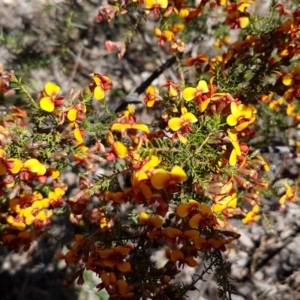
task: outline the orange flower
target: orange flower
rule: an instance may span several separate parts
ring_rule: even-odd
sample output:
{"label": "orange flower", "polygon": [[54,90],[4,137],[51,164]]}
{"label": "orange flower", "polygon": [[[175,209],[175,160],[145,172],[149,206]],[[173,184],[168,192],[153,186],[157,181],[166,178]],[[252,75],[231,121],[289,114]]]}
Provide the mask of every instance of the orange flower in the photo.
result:
{"label": "orange flower", "polygon": [[8,171],[13,174],[18,174],[23,166],[23,164],[19,159],[13,158],[8,160],[7,159],[7,163],[9,163]]}
{"label": "orange flower", "polygon": [[107,191],[105,194],[105,200],[107,201],[111,201],[115,202],[111,205],[115,207],[118,204],[120,204],[131,200],[132,198],[132,188],[128,188],[116,193],[111,193],[113,192]]}
{"label": "orange flower", "polygon": [[36,159],[28,159],[23,165],[23,166],[20,171],[19,176],[21,180],[28,180],[37,179],[40,183],[45,182],[46,178],[47,180],[46,174],[45,176],[47,170],[45,166],[42,164]]}
{"label": "orange flower", "polygon": [[125,123],[132,124],[136,122],[136,118],[134,116],[135,111],[133,106],[129,104],[128,104],[127,108],[128,109],[121,112],[120,115],[117,120],[120,123]]}
{"label": "orange flower", "polygon": [[114,268],[116,266],[119,271],[123,272],[127,272],[131,270],[131,266],[130,262],[128,262],[124,261],[125,258],[132,249],[132,246],[126,245],[128,246],[117,246],[113,248],[100,250],[99,253],[100,257],[103,259],[103,265],[110,268]]}
{"label": "orange flower", "polygon": [[107,292],[111,297],[111,298],[118,299],[132,298],[134,295],[133,293],[128,291],[128,285],[126,281],[122,279],[117,279],[115,273],[112,272],[108,273],[104,272],[100,275],[102,282],[96,286],[100,290],[104,288],[105,288]]}
{"label": "orange flower", "polygon": [[300,122],[300,114],[297,107],[298,105],[294,103],[296,102],[290,102],[292,103],[288,103],[286,109],[286,114],[291,117],[298,123]]}
{"label": "orange flower", "polygon": [[163,169],[156,169],[150,179],[151,181],[152,186],[157,189],[162,189],[168,187],[169,185],[173,185],[181,182],[185,182],[187,180],[187,176],[183,169],[182,168],[178,166],[174,166],[170,172]]}
{"label": "orange flower", "polygon": [[[170,31],[171,31],[175,34],[181,31],[185,28],[185,25],[182,23],[175,23],[174,25],[173,23],[170,29]],[[173,10],[176,11],[176,8]]]}
{"label": "orange flower", "polygon": [[200,228],[205,229],[208,227],[213,227],[217,224],[216,217],[214,216],[212,211],[210,207],[205,204],[201,204],[201,206],[198,213],[194,214],[191,218],[190,217],[189,224],[191,228],[196,228],[199,226]]}
{"label": "orange flower", "polygon": [[124,42],[118,41],[114,42],[109,40],[106,40],[105,45],[106,49],[110,51],[117,49],[119,51],[118,56],[119,59],[121,59],[124,55],[126,51],[126,44]]}
{"label": "orange flower", "polygon": [[132,185],[136,191],[141,192],[146,199],[150,200],[152,193],[150,186],[149,178],[153,175],[156,166],[159,165],[160,161],[161,161],[159,157],[155,156],[150,156],[152,157],[146,157],[142,165],[139,166],[139,170],[138,171],[133,173],[132,178]]}
{"label": "orange flower", "polygon": [[79,145],[76,149],[74,149],[73,155],[75,159],[76,159],[78,164],[82,163],[86,158],[87,160],[88,152],[89,148],[83,145]]}
{"label": "orange flower", "polygon": [[64,259],[67,265],[74,264],[78,264],[81,259],[82,259],[83,255],[83,247],[86,247],[88,244],[87,240],[80,234],[75,234],[75,244],[74,242],[70,250],[64,255],[61,253],[57,253],[57,257],[60,259]]}
{"label": "orange flower", "polygon": [[149,180],[145,179],[141,180],[138,179],[138,176],[135,172],[132,177],[132,185],[135,193],[137,194],[141,194],[145,199],[150,200],[152,196],[152,191],[149,185]]}
{"label": "orange flower", "polygon": [[191,57],[186,60],[186,64],[187,66],[191,66],[201,64],[208,62],[208,58],[207,55],[203,54],[199,54],[196,58],[193,58]]}
{"label": "orange flower", "polygon": [[202,206],[203,205],[198,202],[192,199],[188,201],[190,202],[188,203],[183,203],[179,204],[176,210],[177,214],[182,218],[184,218],[188,216],[190,214],[195,211],[198,212],[201,208]]}
{"label": "orange flower", "polygon": [[44,88],[43,96],[44,96],[40,101],[40,107],[44,110],[48,112],[52,112],[56,106],[60,106],[64,103],[63,102],[64,97],[57,97],[57,96],[60,91],[60,87],[55,84],[51,82],[47,82]]}
{"label": "orange flower", "polygon": [[[172,243],[170,244],[176,244],[174,243],[186,245],[187,240],[191,240],[195,239],[199,237],[199,231],[197,230],[188,230],[182,231],[176,228],[168,227],[165,231],[165,235],[169,238],[174,240],[170,242]],[[168,241],[170,240],[168,239],[167,239]]]}
{"label": "orange flower", "polygon": [[210,252],[211,250],[211,248],[220,249],[223,251],[226,251],[225,244],[231,243],[234,239],[234,238],[227,239],[212,238],[208,238],[200,237],[194,240],[194,242],[195,246],[201,251],[205,253],[206,252]]}
{"label": "orange flower", "polygon": [[166,254],[167,258],[168,256],[172,262],[178,262],[178,266],[179,268],[184,267],[185,263],[186,264],[191,267],[194,268],[198,265],[197,261],[191,256],[185,257],[184,253],[183,252],[179,250],[175,250],[171,251],[170,249],[167,249]]}
{"label": "orange flower", "polygon": [[139,219],[140,223],[145,224],[143,225],[148,225],[148,227],[157,228],[161,228],[162,224],[162,219],[158,217],[149,217],[147,213],[143,212],[141,212],[139,216]]}
{"label": "orange flower", "polygon": [[27,231],[21,231],[21,232],[13,234],[8,233],[4,233],[2,237],[2,242],[10,249],[14,249],[16,253],[21,248],[25,251],[27,251],[30,247],[32,241],[35,236],[35,233]]}
{"label": "orange flower", "polygon": [[60,173],[57,169],[53,167],[49,167],[47,170],[47,175],[53,177],[51,178],[55,179],[59,178],[60,174]]}

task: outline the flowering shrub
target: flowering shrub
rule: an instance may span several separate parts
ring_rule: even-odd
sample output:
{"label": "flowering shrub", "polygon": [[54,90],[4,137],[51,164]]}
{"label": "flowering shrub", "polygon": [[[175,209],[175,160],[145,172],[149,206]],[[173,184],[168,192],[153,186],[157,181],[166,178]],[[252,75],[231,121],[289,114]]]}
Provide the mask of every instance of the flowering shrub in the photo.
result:
{"label": "flowering shrub", "polygon": [[[159,107],[162,113],[159,125],[146,125],[137,120],[133,106],[129,104],[127,109],[117,114],[108,110],[105,98],[114,85],[106,74],[92,73],[89,87],[63,96],[58,85],[51,82],[46,83],[38,98],[34,99],[14,73],[0,69],[0,88],[4,98],[9,96],[12,89],[21,94],[28,107],[11,107],[9,112],[1,117],[0,130],[1,222],[0,241],[9,249],[16,251],[29,249],[33,239],[48,232],[53,215],[65,214],[85,233],[76,235],[72,247],[65,253],[57,254],[69,265],[78,267],[64,284],[83,283],[83,271],[90,270],[99,276],[98,290],[105,289],[112,299],[182,299],[208,271],[214,268],[219,276],[219,292],[222,299],[230,299],[231,289],[222,255],[228,245],[239,238],[239,233],[231,226],[230,218],[237,218],[247,225],[258,220],[262,194],[268,187],[268,181],[264,177],[269,165],[250,143],[256,132],[256,125],[266,108],[290,116],[294,128],[299,124],[299,68],[294,62],[299,54],[300,40],[300,10],[275,1],[270,6],[270,15],[266,17],[250,16],[248,10],[254,1],[201,1],[197,6],[184,1],[146,0],[142,1],[112,1],[99,9],[98,20],[112,22],[118,15],[135,13],[147,21],[156,22],[154,33],[159,45],[166,45],[178,64],[178,81],[169,80],[161,87],[147,86],[144,96],[145,106]],[[212,58],[202,53],[193,58],[186,48],[203,16],[210,16],[215,13],[224,19],[227,29],[242,29],[240,40],[230,43],[228,36],[219,37],[214,44],[220,48],[220,55]],[[200,259],[207,261],[207,267],[202,274],[194,274],[191,285],[180,284],[173,279],[187,266],[197,268]],[[67,197],[68,187],[60,177],[68,166],[79,176],[79,190],[73,197]],[[91,102],[93,98],[101,102],[105,108],[105,122],[96,125],[91,122],[92,111]],[[279,204],[283,209],[286,201],[295,201],[297,188],[286,183],[286,193],[280,197]],[[152,251],[162,248],[168,262],[160,269],[150,258]],[[120,58],[125,54],[127,41],[107,41],[106,46],[109,50],[118,49]],[[110,167],[105,175],[95,175],[95,171],[104,164]],[[188,81],[185,70],[192,70],[195,75],[193,81]],[[117,183],[120,177],[124,178],[124,187]],[[298,140],[296,150],[300,148]]]}

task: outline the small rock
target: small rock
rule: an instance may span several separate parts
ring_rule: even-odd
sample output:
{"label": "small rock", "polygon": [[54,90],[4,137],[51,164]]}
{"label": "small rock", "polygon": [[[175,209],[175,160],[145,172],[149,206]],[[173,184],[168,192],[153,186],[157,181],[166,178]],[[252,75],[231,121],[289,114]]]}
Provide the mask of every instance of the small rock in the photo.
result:
{"label": "small rock", "polygon": [[231,271],[231,275],[234,279],[235,278],[239,280],[242,280],[246,278],[249,272],[250,271],[246,268],[232,267]]}
{"label": "small rock", "polygon": [[264,273],[263,272],[259,270],[260,271],[255,272],[253,276],[256,280],[263,280],[264,278]]}
{"label": "small rock", "polygon": [[238,230],[240,231],[238,231],[241,235],[239,239],[239,242],[244,246],[249,249],[253,249],[254,248],[254,244],[252,240],[251,240],[249,236],[244,230],[240,229]]}
{"label": "small rock", "polygon": [[243,296],[234,294],[234,295],[231,296],[231,299],[234,300],[245,300],[245,298]]}
{"label": "small rock", "polygon": [[295,232],[293,231],[295,230],[289,229],[285,229],[287,230],[283,230],[280,235],[281,239],[285,240],[286,239],[289,237],[293,236]]}

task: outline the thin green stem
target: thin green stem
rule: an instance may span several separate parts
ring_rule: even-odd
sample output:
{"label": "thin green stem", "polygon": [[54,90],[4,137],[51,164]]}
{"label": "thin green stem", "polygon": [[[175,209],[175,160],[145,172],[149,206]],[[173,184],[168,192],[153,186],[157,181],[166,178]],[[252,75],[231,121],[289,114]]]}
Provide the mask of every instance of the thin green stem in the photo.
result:
{"label": "thin green stem", "polygon": [[27,100],[29,100],[29,101],[35,108],[39,109],[39,107],[35,100],[33,99],[27,90],[16,77],[17,76],[13,75],[11,81],[16,84],[21,93],[25,95]]}

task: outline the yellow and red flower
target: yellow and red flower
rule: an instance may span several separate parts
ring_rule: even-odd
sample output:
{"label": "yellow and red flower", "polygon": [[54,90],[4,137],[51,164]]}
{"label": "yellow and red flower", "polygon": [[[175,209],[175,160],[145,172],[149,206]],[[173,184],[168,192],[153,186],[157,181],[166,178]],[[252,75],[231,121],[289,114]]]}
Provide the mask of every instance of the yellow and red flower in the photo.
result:
{"label": "yellow and red flower", "polygon": [[281,207],[285,207],[285,203],[286,201],[291,202],[296,202],[296,197],[298,190],[297,186],[292,188],[288,183],[285,183],[283,184],[286,189],[285,193],[280,197],[279,202],[281,206]]}
{"label": "yellow and red flower", "polygon": [[83,120],[86,112],[86,107],[84,103],[81,103],[79,104],[74,105],[68,110],[67,115],[67,119],[72,122],[76,121],[80,120],[79,121]]}
{"label": "yellow and red flower", "polygon": [[92,81],[90,84],[90,89],[93,93],[95,99],[98,100],[103,100],[105,96],[105,91],[109,91],[111,89],[112,83],[110,79],[106,76],[102,74],[96,73],[91,73],[90,76],[92,77]]}
{"label": "yellow and red flower", "polygon": [[15,217],[11,215],[7,215],[6,218],[7,223],[11,225],[14,228],[20,231],[24,231],[26,229],[26,225],[24,217],[20,215],[15,216]]}
{"label": "yellow and red flower", "polygon": [[242,222],[245,224],[251,225],[254,222],[259,220],[260,219],[260,215],[257,213],[261,210],[260,209],[259,205],[255,205],[251,208],[253,209],[247,213],[245,218],[242,219]]}
{"label": "yellow and red flower", "polygon": [[173,32],[168,30],[162,31],[158,28],[155,28],[154,31],[154,35],[159,38],[159,40],[158,44],[160,45],[164,45],[166,41],[172,41],[174,37],[174,33]]}
{"label": "yellow and red flower", "polygon": [[237,197],[236,193],[233,193],[233,194],[226,196],[216,202],[212,207],[212,211],[216,213],[221,213],[225,216],[228,217],[232,216],[232,213],[235,208],[236,208],[237,204]]}
{"label": "yellow and red flower", "polygon": [[230,141],[232,144],[233,148],[230,155],[229,160],[229,165],[234,166],[236,165],[238,156],[239,156],[242,154],[238,139],[238,133],[234,130],[228,130],[227,133],[228,133],[228,137]]}
{"label": "yellow and red flower", "polygon": [[6,154],[4,150],[2,149],[0,149],[0,176],[9,173],[15,175],[19,173],[23,166],[23,164],[20,160],[16,158],[6,159]]}
{"label": "yellow and red flower", "polygon": [[57,186],[54,190],[49,192],[48,195],[49,202],[49,206],[54,207],[56,207],[63,204],[64,200],[63,201],[63,197],[65,193],[65,192],[62,188],[58,187]]}
{"label": "yellow and red flower", "polygon": [[146,0],[144,1],[145,7],[148,11],[149,10],[153,11],[154,14],[159,14],[161,9],[164,9],[168,7],[168,0]]}
{"label": "yellow and red flower", "polygon": [[244,1],[240,1],[237,3],[233,3],[226,6],[225,9],[228,13],[225,23],[230,26],[234,29],[247,27],[249,23],[249,15],[246,11],[246,10],[251,4],[255,4],[255,2],[248,0]]}
{"label": "yellow and red flower", "polygon": [[150,132],[148,126],[144,124],[132,123],[134,124],[124,123],[115,123],[111,126],[111,130],[114,131],[124,131],[130,129],[139,130],[148,133]]}
{"label": "yellow and red flower", "polygon": [[243,104],[241,104],[237,105],[236,102],[231,102],[230,106],[231,112],[231,113],[227,118],[227,124],[231,126],[235,126],[235,130],[240,131],[242,131],[249,126],[254,123],[255,119],[256,112],[257,112],[254,106],[250,104],[247,106]]}
{"label": "yellow and red flower", "polygon": [[168,93],[169,97],[177,97],[178,95],[179,89],[180,89],[179,85],[171,80],[167,80],[164,84],[163,87],[167,87],[168,89]]}
{"label": "yellow and red flower", "polygon": [[200,80],[196,88],[192,87],[188,87],[183,90],[183,96],[184,100],[189,101],[193,100],[194,98],[197,103],[203,102],[202,101],[207,99],[209,90],[207,83],[203,80]]}
{"label": "yellow and red flower", "polygon": [[183,105],[181,108],[181,115],[178,119],[178,117],[171,118],[168,122],[168,127],[174,131],[177,131],[181,129],[184,133],[187,133],[191,131],[191,127],[189,126],[193,123],[196,123],[198,120],[194,114],[187,112],[187,110]]}
{"label": "yellow and red flower", "polygon": [[159,95],[159,91],[154,86],[150,85],[146,90],[146,95],[144,99],[144,101],[147,106],[148,107],[152,107],[159,103],[160,102],[162,98]]}
{"label": "yellow and red flower", "polygon": [[33,158],[26,160],[22,167],[20,171],[20,179],[25,180],[29,180],[31,175],[34,178],[41,179],[41,181],[44,181],[45,179],[44,173],[45,174],[47,170],[45,166],[36,159]]}
{"label": "yellow and red flower", "polygon": [[63,105],[64,96],[57,97],[60,91],[60,87],[55,84],[51,82],[47,82],[44,88],[42,100],[41,98],[40,102],[40,106],[44,111],[51,112],[53,111],[55,107],[58,107]]}
{"label": "yellow and red flower", "polygon": [[180,9],[178,16],[183,19],[187,22],[188,22],[197,16],[201,16],[202,14],[202,9],[198,7],[187,7]]}
{"label": "yellow and red flower", "polygon": [[115,141],[113,134],[109,131],[107,134],[107,138],[106,139],[108,144],[111,148],[111,151],[106,153],[106,158],[110,161],[114,161],[117,157],[120,158],[126,158],[128,155],[128,148],[120,141]]}

